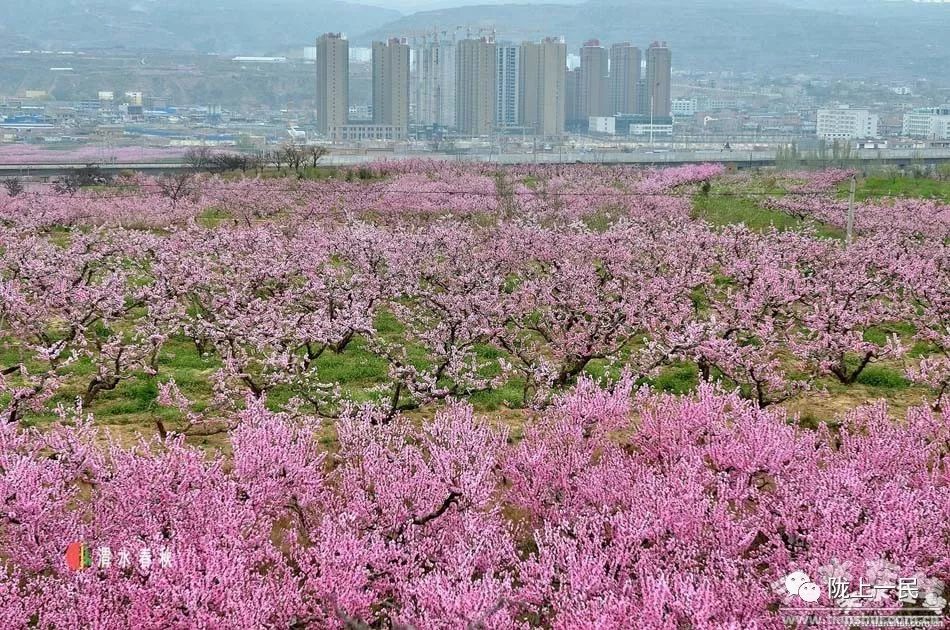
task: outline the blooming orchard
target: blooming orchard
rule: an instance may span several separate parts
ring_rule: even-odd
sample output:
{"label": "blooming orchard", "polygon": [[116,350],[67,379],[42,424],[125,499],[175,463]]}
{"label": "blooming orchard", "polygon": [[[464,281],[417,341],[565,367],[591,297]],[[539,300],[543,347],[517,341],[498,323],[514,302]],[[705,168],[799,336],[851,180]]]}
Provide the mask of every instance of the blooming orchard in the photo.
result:
{"label": "blooming orchard", "polygon": [[[785,174],[787,194],[764,204],[803,220],[791,231],[714,225],[693,218],[692,197],[707,194],[722,168],[704,165],[654,171],[586,166],[497,167],[413,161],[378,164],[322,181],[125,178],[108,187],[67,192],[36,185],[0,197],[0,588],[1,627],[460,627],[782,627],[775,582],[796,569],[814,576],[832,560],[858,567],[879,558],[903,573],[950,581],[950,478],[946,394],[950,381],[950,208],[934,201],[874,200],[860,204],[853,243],[830,236],[845,223],[834,189],[850,172]],[[798,427],[779,404],[828,387],[852,388],[875,363],[896,367],[919,384],[927,399],[896,422],[882,403],[859,407],[816,430]],[[105,395],[142,380],[156,385],[155,404],[178,409],[178,421],[147,419],[158,429],[131,449],[112,440],[88,414]],[[170,549],[174,561],[158,572],[133,563],[71,570],[63,552],[74,541],[115,549]],[[528,419],[522,436],[478,416],[470,404],[503,390]],[[202,365],[211,395],[201,401],[166,368],[170,345]],[[695,374],[695,390],[678,396],[649,388],[672,369]],[[188,437],[225,430],[227,454],[202,452]],[[325,450],[318,439],[330,430],[338,446]],[[885,594],[877,607],[899,607],[896,595]]]}
{"label": "blooming orchard", "polygon": [[[574,393],[556,400],[516,445],[461,404],[450,405],[421,426],[397,417],[386,423],[372,409],[352,410],[337,421],[339,451],[331,455],[316,448],[314,421],[270,412],[253,398],[235,420],[230,461],[209,457],[175,437],[141,443],[133,452],[105,442],[88,418],[44,432],[7,423],[0,428],[3,573],[2,627],[22,627],[32,621],[42,627],[340,627],[353,621],[447,628],[477,622],[486,627],[783,627],[775,608],[786,603],[771,584],[796,568],[813,574],[832,559],[862,567],[868,558],[885,558],[904,574],[948,577],[947,538],[950,534],[950,471],[947,458],[948,420],[926,409],[911,410],[905,424],[895,424],[882,406],[863,407],[846,416],[838,433],[794,428],[784,416],[704,386],[693,397],[632,393],[629,377],[607,391],[583,379]],[[66,541],[87,540],[115,548],[170,548],[173,562],[161,570],[114,566],[72,571],[61,557]],[[899,607],[892,593],[877,605]]]}

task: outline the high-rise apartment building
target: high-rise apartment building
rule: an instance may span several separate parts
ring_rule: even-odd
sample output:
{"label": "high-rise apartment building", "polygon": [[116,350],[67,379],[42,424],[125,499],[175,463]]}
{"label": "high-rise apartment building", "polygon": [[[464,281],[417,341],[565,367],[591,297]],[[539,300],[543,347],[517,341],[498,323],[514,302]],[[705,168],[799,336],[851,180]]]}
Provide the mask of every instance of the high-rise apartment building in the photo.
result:
{"label": "high-rise apartment building", "polygon": [[566,69],[566,46],[563,39],[550,37],[537,42],[524,42],[521,46],[521,63],[522,69],[520,85],[521,99],[521,120],[523,126],[534,129],[535,135],[550,136],[560,135],[564,132],[567,102]]}
{"label": "high-rise apartment building", "polygon": [[650,92],[646,78],[642,78],[637,82],[637,86],[635,96],[636,100],[635,109],[635,113],[639,115],[649,115],[650,109]]}
{"label": "high-rise apartment building", "polygon": [[372,80],[373,122],[377,124],[397,126],[407,131],[409,120],[409,93],[410,49],[405,40],[393,38],[385,42],[373,42],[372,47]]}
{"label": "high-rise apartment building", "polygon": [[346,125],[348,112],[349,66],[349,45],[345,37],[339,33],[326,33],[318,38],[316,44],[316,81],[317,87],[316,110],[317,128],[321,133],[330,135],[335,127]]}
{"label": "high-rise apartment building", "polygon": [[521,47],[513,43],[505,42],[496,44],[496,85],[495,126],[500,128],[517,126],[520,122],[520,95],[519,82],[522,72]]}
{"label": "high-rise apartment building", "polygon": [[438,31],[423,35],[414,39],[412,47],[412,61],[410,98],[414,121],[426,125],[437,125],[445,127],[453,127],[456,122],[456,54],[457,40],[455,31]]}
{"label": "high-rise apartment building", "polygon": [[465,39],[458,42],[456,53],[456,126],[459,132],[475,136],[488,134],[492,131],[495,120],[496,78],[496,45],[490,38],[484,37],[477,39]]}
{"label": "high-rise apartment building", "polygon": [[587,122],[584,118],[583,120],[581,102],[580,73],[579,69],[568,69],[565,73],[565,120],[566,128],[573,130],[580,127],[587,129]]}
{"label": "high-rise apartment building", "polygon": [[609,108],[607,100],[608,60],[607,52],[597,39],[586,41],[580,52],[581,61],[580,66],[580,83],[581,117],[585,119],[594,116],[607,116]]}
{"label": "high-rise apartment building", "polygon": [[671,50],[667,47],[666,42],[653,42],[646,51],[646,79],[650,102],[647,114],[654,116],[667,117],[671,115]]}
{"label": "high-rise apartment building", "polygon": [[633,46],[629,43],[625,42],[612,45],[610,49],[609,88],[609,114],[634,114],[637,110],[636,89],[641,77],[641,54],[639,48]]}

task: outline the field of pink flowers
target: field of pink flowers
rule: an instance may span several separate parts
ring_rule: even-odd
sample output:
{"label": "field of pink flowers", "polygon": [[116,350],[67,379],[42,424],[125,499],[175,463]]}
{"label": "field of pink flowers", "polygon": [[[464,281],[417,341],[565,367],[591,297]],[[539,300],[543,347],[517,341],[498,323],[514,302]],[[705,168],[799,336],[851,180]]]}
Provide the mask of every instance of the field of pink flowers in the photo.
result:
{"label": "field of pink flowers", "polygon": [[[783,628],[791,608],[821,613],[920,614],[939,624],[950,568],[950,248],[950,207],[935,200],[871,199],[857,204],[854,239],[838,238],[846,218],[836,191],[851,172],[781,173],[757,200],[764,215],[795,219],[788,230],[706,222],[694,212],[697,199],[754,193],[758,180],[708,164],[659,170],[590,166],[498,167],[417,161],[381,164],[322,180],[129,177],[87,190],[31,185],[0,200],[0,628]],[[842,413],[803,420],[786,407],[886,378],[913,389],[918,398],[898,410],[870,397]],[[103,420],[117,404],[135,405],[136,439],[118,438]],[[822,587],[820,600],[805,602],[786,588],[782,578],[798,570]],[[918,592],[881,587],[872,600],[853,596],[859,585],[912,579]],[[852,586],[837,592],[824,587],[834,579]]]}

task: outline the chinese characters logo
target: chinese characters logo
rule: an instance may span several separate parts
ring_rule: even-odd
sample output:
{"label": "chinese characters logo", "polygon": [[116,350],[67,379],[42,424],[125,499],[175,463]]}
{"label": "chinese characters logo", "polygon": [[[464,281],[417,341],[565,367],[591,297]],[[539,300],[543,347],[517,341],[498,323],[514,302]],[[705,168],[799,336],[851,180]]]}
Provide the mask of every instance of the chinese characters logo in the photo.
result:
{"label": "chinese characters logo", "polygon": [[114,552],[112,548],[105,546],[98,547],[94,555],[88,546],[81,540],[68,545],[65,556],[67,566],[74,571],[81,571],[91,567],[95,561],[95,565],[101,569],[108,569],[115,566],[121,569],[126,569],[133,566],[133,561],[141,571],[148,571],[155,565],[161,568],[167,568],[171,566],[172,560],[172,552],[165,546],[154,551],[148,547],[144,546],[139,549],[137,555],[125,548],[121,548]]}
{"label": "chinese characters logo", "polygon": [[842,625],[893,625],[890,621],[913,622],[922,627],[941,625],[948,601],[943,597],[944,585],[940,580],[929,578],[920,573],[902,572],[900,567],[883,560],[867,561],[864,567],[857,567],[851,562],[842,563],[836,562],[817,568],[816,579],[804,571],[797,570],[785,576],[773,586],[785,598],[784,612],[799,616],[786,619],[793,624],[836,623]]}

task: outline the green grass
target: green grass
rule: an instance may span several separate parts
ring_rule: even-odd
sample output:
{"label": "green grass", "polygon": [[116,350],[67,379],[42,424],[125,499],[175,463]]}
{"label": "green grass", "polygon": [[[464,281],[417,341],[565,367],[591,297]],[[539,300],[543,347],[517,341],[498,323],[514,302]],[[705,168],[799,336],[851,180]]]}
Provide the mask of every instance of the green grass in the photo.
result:
{"label": "green grass", "polygon": [[794,229],[800,227],[801,221],[794,217],[785,213],[764,208],[758,205],[753,199],[741,197],[726,197],[718,196],[714,193],[708,196],[698,195],[694,197],[693,217],[707,221],[711,225],[724,226],[734,224],[744,224],[751,229],[758,230],[766,230],[772,228],[783,230]]}
{"label": "green grass", "polygon": [[910,323],[902,322],[894,322],[889,324],[868,329],[864,331],[863,336],[864,340],[883,347],[887,342],[888,338],[896,334],[902,340],[909,341],[915,332],[915,328]]}
{"label": "green grass", "polygon": [[[901,197],[932,198],[950,202],[950,181],[942,181],[930,178],[906,176],[895,175],[874,175],[860,181],[856,188],[855,199],[862,201],[872,197],[877,198],[887,196]],[[847,196],[849,184],[845,183],[839,187],[839,196]]]}
{"label": "green grass", "polygon": [[469,400],[476,409],[489,412],[496,411],[502,408],[520,408],[523,403],[523,382],[519,379],[513,379],[499,388],[475,393],[470,396]]}
{"label": "green grass", "polygon": [[910,386],[910,382],[905,378],[901,372],[896,369],[880,365],[868,365],[861,373],[858,377],[857,382],[871,387],[887,389],[905,389]]}
{"label": "green grass", "polygon": [[624,211],[620,208],[615,206],[613,207],[607,207],[603,208],[596,213],[588,215],[583,218],[583,222],[587,228],[594,232],[601,233],[605,232],[619,220],[624,217]]}
{"label": "green grass", "polygon": [[214,228],[233,219],[232,215],[226,211],[211,207],[204,210],[196,217],[198,224],[207,228]]}
{"label": "green grass", "polygon": [[652,387],[660,391],[677,394],[683,394],[688,392],[695,388],[699,382],[699,373],[695,364],[689,363],[682,363],[669,366],[663,369],[659,375],[647,381]]}

